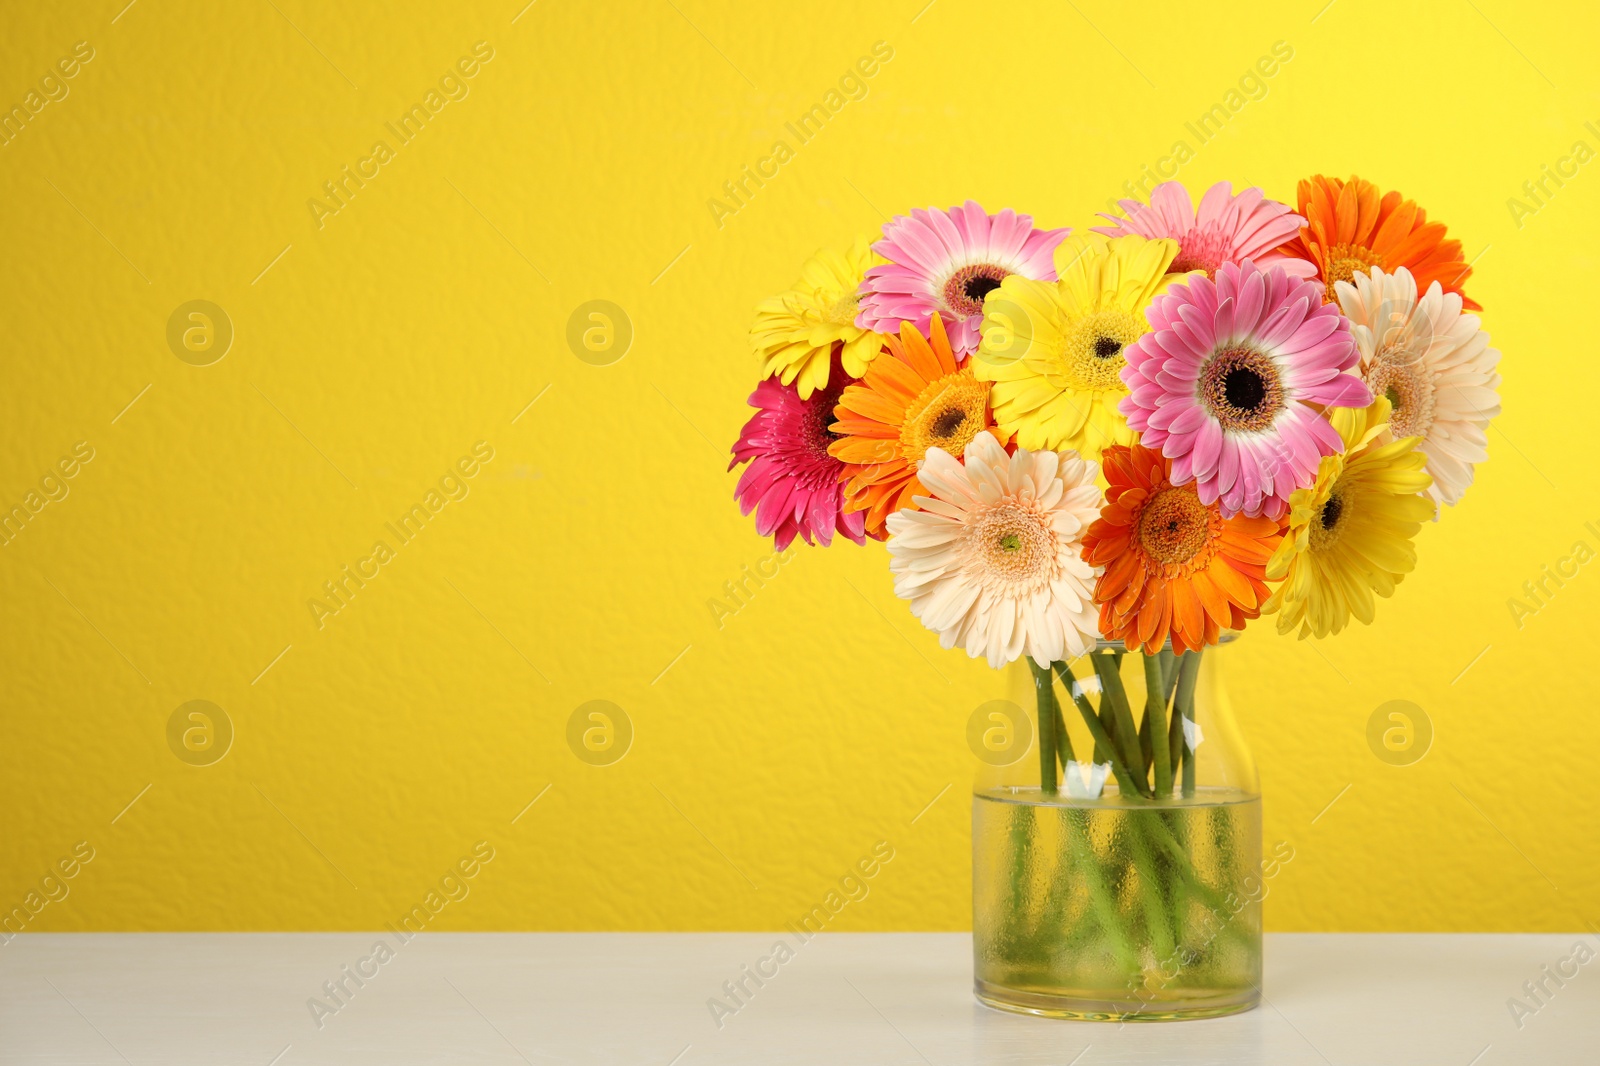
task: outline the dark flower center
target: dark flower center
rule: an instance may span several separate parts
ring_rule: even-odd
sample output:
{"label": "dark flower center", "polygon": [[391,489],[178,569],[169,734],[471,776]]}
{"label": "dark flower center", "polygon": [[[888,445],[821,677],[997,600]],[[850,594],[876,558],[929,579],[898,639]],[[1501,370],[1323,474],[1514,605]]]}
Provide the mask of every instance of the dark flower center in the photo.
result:
{"label": "dark flower center", "polygon": [[991,292],[999,288],[1009,271],[998,265],[986,263],[974,263],[963,267],[953,273],[945,283],[943,289],[944,302],[951,312],[961,317],[983,314],[984,298]]}
{"label": "dark flower center", "polygon": [[1103,336],[1097,338],[1094,343],[1094,353],[1096,357],[1103,359],[1111,358],[1121,352],[1123,344],[1115,338]]}
{"label": "dark flower center", "polygon": [[1320,518],[1323,529],[1331,531],[1338,524],[1344,506],[1341,498],[1337,495],[1331,495],[1323,506]]}
{"label": "dark flower center", "polygon": [[948,438],[961,426],[966,416],[964,411],[954,408],[946,410],[938,415],[931,424],[930,431],[931,435],[943,438]]}
{"label": "dark flower center", "polygon": [[[842,382],[835,382],[826,388],[817,390],[805,404],[805,408],[798,428],[801,443],[814,457],[832,463],[838,463],[828,453],[828,446],[842,435],[833,431],[834,410],[844,386]],[[833,373],[839,374],[836,367]]]}
{"label": "dark flower center", "polygon": [[1215,351],[1202,365],[1199,384],[1199,398],[1224,431],[1253,432],[1269,429],[1286,405],[1278,368],[1270,356],[1252,347],[1236,346]]}
{"label": "dark flower center", "polygon": [[1262,404],[1266,394],[1266,384],[1255,370],[1245,366],[1238,366],[1228,371],[1224,379],[1223,388],[1225,398],[1230,405],[1242,412],[1253,412]]}
{"label": "dark flower center", "polygon": [[964,287],[964,293],[968,298],[980,303],[988,293],[1000,287],[1000,282],[992,277],[984,276],[974,276],[966,280]]}

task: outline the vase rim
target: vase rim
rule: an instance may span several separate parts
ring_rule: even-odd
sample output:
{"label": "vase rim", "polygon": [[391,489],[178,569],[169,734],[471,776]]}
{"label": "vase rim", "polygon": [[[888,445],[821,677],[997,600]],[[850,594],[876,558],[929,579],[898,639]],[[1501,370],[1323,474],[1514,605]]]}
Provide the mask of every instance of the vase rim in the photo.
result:
{"label": "vase rim", "polygon": [[1075,797],[1065,793],[1046,796],[1036,786],[975,786],[972,791],[973,798],[980,801],[1029,807],[1058,807],[1123,810],[1140,810],[1225,807],[1261,802],[1260,792],[1236,786],[1199,786],[1196,796],[1184,797],[1177,795],[1155,800],[1124,796],[1112,785],[1099,797]]}
{"label": "vase rim", "polygon": [[[1117,650],[1127,651],[1126,644],[1122,641],[1098,638],[1095,645],[1094,651]],[[1233,630],[1223,630],[1220,634],[1216,644],[1223,645],[1232,643],[1240,637],[1240,632]],[[1170,636],[1164,643],[1162,650],[1167,651],[1173,650]]]}

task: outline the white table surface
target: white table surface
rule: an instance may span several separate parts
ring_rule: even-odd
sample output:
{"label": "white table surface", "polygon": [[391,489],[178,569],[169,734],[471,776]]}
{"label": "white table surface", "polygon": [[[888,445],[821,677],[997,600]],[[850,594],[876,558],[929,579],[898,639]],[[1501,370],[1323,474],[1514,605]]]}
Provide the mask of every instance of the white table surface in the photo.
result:
{"label": "white table surface", "polygon": [[1264,1005],[1241,1016],[1183,1023],[1072,1023],[1001,1014],[978,1005],[970,993],[970,938],[964,934],[823,934],[805,945],[719,1029],[706,1002],[771,948],[777,934],[424,934],[398,948],[370,979],[318,1027],[306,1002],[371,950],[379,934],[313,934],[43,934],[18,936],[0,948],[0,1063],[300,1066],[304,1064],[489,1063],[703,1066],[714,1063],[945,1066],[964,1064],[1203,1064],[1471,1066],[1600,1063],[1600,960],[1585,966],[1517,1028],[1506,1001],[1570,953],[1582,934],[1268,934]]}

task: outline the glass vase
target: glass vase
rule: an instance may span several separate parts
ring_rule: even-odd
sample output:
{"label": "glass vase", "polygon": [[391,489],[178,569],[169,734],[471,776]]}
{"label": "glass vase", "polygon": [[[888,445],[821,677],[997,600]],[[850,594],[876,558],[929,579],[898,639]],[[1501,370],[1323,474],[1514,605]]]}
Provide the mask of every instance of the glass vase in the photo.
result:
{"label": "glass vase", "polygon": [[1254,763],[1233,720],[1223,674],[1231,633],[1201,652],[1143,654],[1104,642],[1079,660],[1044,671],[1025,660],[1008,670],[1009,700],[986,706],[992,716],[1025,723],[1032,742],[1015,762],[985,770],[974,791],[972,815],[974,988],[979,1001],[999,1009],[1052,1017],[1095,1020],[1168,1020],[1217,1016],[1250,1009],[1259,1002],[1262,967],[1261,900],[1264,896],[1261,805]]}

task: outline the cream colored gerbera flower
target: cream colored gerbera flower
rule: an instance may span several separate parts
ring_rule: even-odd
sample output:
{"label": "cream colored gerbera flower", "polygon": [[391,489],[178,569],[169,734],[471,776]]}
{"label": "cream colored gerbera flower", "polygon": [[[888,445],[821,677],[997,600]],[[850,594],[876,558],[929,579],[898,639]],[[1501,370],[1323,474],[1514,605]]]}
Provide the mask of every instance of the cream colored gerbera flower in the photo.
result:
{"label": "cream colored gerbera flower", "polygon": [[1411,271],[1401,266],[1391,275],[1376,267],[1334,287],[1361,354],[1361,375],[1376,396],[1385,396],[1392,404],[1391,429],[1396,437],[1418,436],[1433,482],[1427,494],[1437,504],[1454,505],[1473,481],[1474,465],[1487,459],[1486,426],[1499,412],[1497,364],[1501,353],[1489,346],[1489,335],[1481,330],[1478,315],[1464,314],[1462,297],[1433,282],[1420,300]]}
{"label": "cream colored gerbera flower", "polygon": [[888,541],[895,590],[924,625],[939,633],[942,647],[962,646],[971,657],[985,656],[996,669],[1026,653],[1041,667],[1082,655],[1096,639],[1092,585],[1096,571],[1081,557],[1082,534],[1098,514],[1097,465],[1071,452],[1020,450],[1009,456],[991,433],[983,431],[965,447],[965,465],[940,448],[929,448],[918,476],[933,496],[916,498],[922,511],[902,510],[887,517]]}
{"label": "cream colored gerbera flower", "polygon": [[1266,566],[1266,579],[1282,582],[1263,606],[1262,613],[1278,612],[1277,631],[1321,638],[1341,631],[1352,615],[1366,625],[1374,619],[1375,595],[1388,598],[1417,561],[1413,538],[1435,509],[1426,492],[1430,482],[1417,436],[1394,439],[1387,424],[1390,404],[1381,395],[1370,408],[1333,408],[1329,419],[1345,444],[1344,452],[1322,458],[1315,485],[1291,493],[1288,533]]}
{"label": "cream colored gerbera flower", "polygon": [[1096,460],[1106,446],[1131,442],[1132,432],[1117,405],[1129,392],[1119,375],[1126,364],[1124,349],[1151,329],[1143,312],[1153,297],[1184,276],[1166,273],[1180,250],[1177,240],[1126,236],[1109,239],[1095,232],[1068,237],[1055,251],[1059,281],[1036,281],[1014,273],[986,298],[981,345],[972,363],[978,380],[995,382],[992,394],[996,422],[1029,449],[1071,449]]}
{"label": "cream colored gerbera flower", "polygon": [[805,263],[801,277],[790,290],[759,303],[751,332],[752,345],[761,362],[761,377],[777,377],[782,385],[795,384],[801,399],[808,399],[813,391],[827,386],[834,347],[841,347],[842,369],[850,378],[860,378],[884,345],[884,337],[854,324],[860,307],[858,291],[868,268],[886,261],[871,251],[870,238],[862,237],[843,253],[830,249],[820,251]]}

